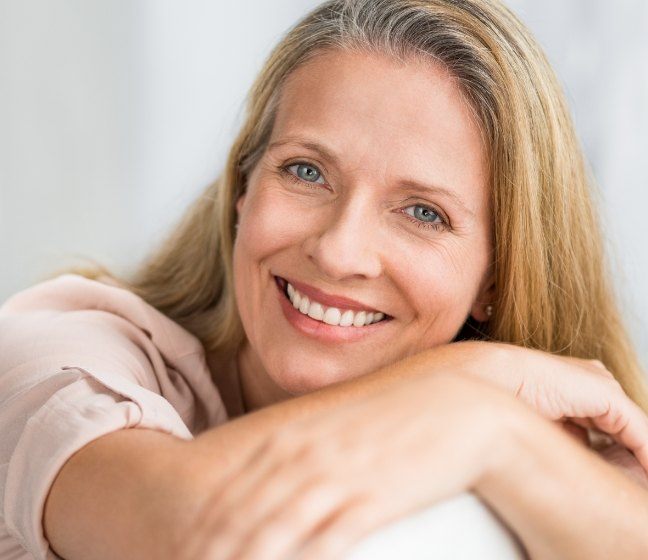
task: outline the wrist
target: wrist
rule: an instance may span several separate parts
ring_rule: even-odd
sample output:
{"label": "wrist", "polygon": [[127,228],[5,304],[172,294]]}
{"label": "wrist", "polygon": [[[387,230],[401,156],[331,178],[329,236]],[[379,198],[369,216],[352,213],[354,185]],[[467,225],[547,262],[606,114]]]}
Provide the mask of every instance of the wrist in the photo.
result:
{"label": "wrist", "polygon": [[498,407],[496,427],[491,445],[491,449],[480,478],[477,481],[474,488],[477,493],[488,500],[503,486],[511,483],[511,477],[516,476],[524,469],[524,461],[528,461],[528,445],[542,435],[538,435],[538,422],[542,423],[543,419],[537,416],[523,404],[510,395],[502,395],[508,403]]}
{"label": "wrist", "polygon": [[[515,394],[520,384],[519,376],[515,373],[520,370],[520,360],[523,356],[518,355],[519,347],[509,344],[495,342],[474,340],[476,341],[463,341],[446,345],[445,353],[439,363],[439,367],[449,371],[466,374],[472,377],[486,381],[503,389],[510,394]],[[512,365],[517,364],[518,368]]]}

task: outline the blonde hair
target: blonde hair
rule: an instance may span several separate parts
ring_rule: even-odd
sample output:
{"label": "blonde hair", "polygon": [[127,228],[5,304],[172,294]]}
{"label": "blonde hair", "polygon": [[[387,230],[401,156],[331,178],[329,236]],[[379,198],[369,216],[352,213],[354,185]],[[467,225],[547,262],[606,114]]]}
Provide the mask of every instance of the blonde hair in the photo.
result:
{"label": "blonde hair", "polygon": [[480,125],[488,151],[494,212],[495,278],[497,294],[493,315],[486,324],[466,325],[461,335],[501,341],[565,355],[602,360],[633,399],[648,413],[648,395],[642,371],[622,321],[604,255],[603,242],[593,198],[594,183],[588,173],[560,85],[539,45],[518,18],[498,0],[330,0],[321,4],[291,28],[270,55],[248,94],[245,121],[231,148],[223,172],[188,209],[174,230],[128,279],[119,279],[101,266],[71,270],[91,278],[112,277],[198,337],[208,351],[234,353],[245,337],[234,299],[232,259],[236,200],[244,192],[247,177],[264,153],[270,137],[283,85],[292,71],[319,54],[337,49],[386,54],[404,63],[412,56],[440,62],[455,76]]}

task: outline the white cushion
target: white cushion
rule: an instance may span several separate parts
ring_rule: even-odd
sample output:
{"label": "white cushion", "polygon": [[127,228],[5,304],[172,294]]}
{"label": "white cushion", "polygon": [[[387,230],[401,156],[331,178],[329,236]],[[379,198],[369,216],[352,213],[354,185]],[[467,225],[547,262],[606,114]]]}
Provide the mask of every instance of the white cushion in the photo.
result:
{"label": "white cushion", "polygon": [[420,560],[522,560],[526,558],[524,550],[507,527],[481,500],[472,493],[465,492],[385,526],[372,533],[356,544],[345,558],[349,560],[392,560],[397,559]]}

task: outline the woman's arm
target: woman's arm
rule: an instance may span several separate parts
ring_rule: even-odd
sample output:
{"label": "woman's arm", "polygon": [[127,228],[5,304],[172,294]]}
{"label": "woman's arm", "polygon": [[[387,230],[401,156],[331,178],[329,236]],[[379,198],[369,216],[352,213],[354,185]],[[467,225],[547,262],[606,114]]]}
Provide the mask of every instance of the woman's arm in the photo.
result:
{"label": "woman's arm", "polygon": [[473,490],[487,502],[515,532],[533,560],[592,558],[643,558],[648,544],[648,493],[625,474],[610,465],[561,428],[497,386],[457,371],[439,372],[389,390],[286,428],[274,442],[261,448],[224,483],[204,512],[204,521],[190,531],[191,550],[209,551],[215,558],[276,559],[299,552],[298,558],[337,558],[362,537],[387,522],[425,505],[429,506],[460,491]]}
{"label": "woman's arm", "polygon": [[499,467],[477,485],[476,491],[505,521],[523,541],[532,560],[586,558],[590,560],[616,558],[627,560],[648,558],[648,490],[563,432],[554,424],[534,414],[523,414],[510,428],[511,437]]}
{"label": "woman's arm", "polygon": [[[187,536],[196,514],[230,474],[237,471],[258,447],[290,424],[326,412],[326,417],[334,419],[336,415],[327,413],[332,407],[352,404],[376,393],[389,394],[391,388],[416,378],[427,378],[436,372],[461,370],[458,364],[481,363],[485,343],[462,342],[434,348],[387,366],[373,373],[325,387],[317,391],[264,408],[207,431],[189,443],[179,442],[174,437],[143,430],[128,430],[103,436],[84,447],[65,464],[54,483],[45,510],[45,530],[54,550],[68,560],[91,556],[99,560],[124,557],[125,550],[132,559],[150,557],[150,546],[155,547],[156,557],[163,558],[170,545]],[[568,394],[560,400],[568,402]],[[562,396],[554,390],[550,393]]]}
{"label": "woman's arm", "polygon": [[245,457],[284,426],[339,404],[347,403],[399,384],[404,380],[427,375],[435,368],[451,368],[451,361],[460,347],[467,359],[474,346],[469,341],[458,345],[437,347],[389,365],[367,375],[328,386],[316,391],[253,412],[204,432],[190,443],[154,430],[132,429],[112,432],[89,443],[70,458],[58,473],[46,501],[43,520],[46,537],[57,554],[67,560],[92,558],[96,560],[166,558],[165,554],[173,542],[185,535],[196,514],[231,469],[240,466]]}
{"label": "woman's arm", "polygon": [[51,487],[44,506],[43,523],[45,537],[56,554],[66,560],[95,560],[169,558],[166,538],[169,528],[174,526],[184,517],[191,514],[191,498],[187,494],[183,484],[181,468],[188,454],[190,442],[156,430],[135,428],[117,430],[93,440],[70,457],[58,473]]}

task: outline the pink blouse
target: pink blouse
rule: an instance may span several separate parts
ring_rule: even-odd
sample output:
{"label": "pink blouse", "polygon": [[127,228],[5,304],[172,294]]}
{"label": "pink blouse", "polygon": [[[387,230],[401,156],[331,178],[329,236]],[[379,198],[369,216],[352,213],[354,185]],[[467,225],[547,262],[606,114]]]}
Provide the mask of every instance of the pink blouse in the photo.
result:
{"label": "pink blouse", "polygon": [[191,439],[201,431],[226,422],[228,415],[222,399],[212,380],[202,344],[197,338],[130,291],[72,274],[65,274],[16,293],[0,307],[0,560],[57,559],[44,536],[42,521],[44,503],[54,479],[68,458],[92,440],[119,429],[136,427],[157,429],[184,439]]}

